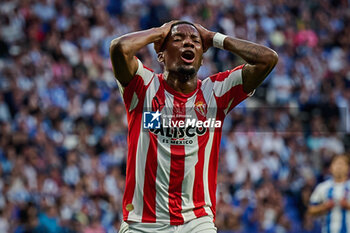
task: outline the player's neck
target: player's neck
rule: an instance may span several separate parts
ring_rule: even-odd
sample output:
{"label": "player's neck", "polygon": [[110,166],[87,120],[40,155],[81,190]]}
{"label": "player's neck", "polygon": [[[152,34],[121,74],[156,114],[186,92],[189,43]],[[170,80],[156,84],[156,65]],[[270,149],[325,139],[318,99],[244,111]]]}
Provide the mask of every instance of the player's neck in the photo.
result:
{"label": "player's neck", "polygon": [[174,89],[176,91],[184,94],[188,94],[194,91],[197,87],[197,75],[195,74],[187,76],[174,72],[165,72],[164,75],[166,81],[168,85]]}
{"label": "player's neck", "polygon": [[342,183],[347,181],[347,176],[343,176],[345,177],[334,177],[333,179],[335,183]]}

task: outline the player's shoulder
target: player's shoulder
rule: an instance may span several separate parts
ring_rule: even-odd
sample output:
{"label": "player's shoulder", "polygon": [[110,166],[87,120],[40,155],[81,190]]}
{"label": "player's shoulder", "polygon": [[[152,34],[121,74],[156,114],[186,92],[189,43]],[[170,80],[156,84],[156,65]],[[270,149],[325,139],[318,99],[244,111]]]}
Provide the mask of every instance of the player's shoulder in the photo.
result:
{"label": "player's shoulder", "polygon": [[316,186],[316,189],[323,190],[330,188],[332,185],[333,187],[333,183],[334,183],[332,179],[328,179],[320,183]]}
{"label": "player's shoulder", "polygon": [[138,75],[142,77],[152,75],[155,73],[154,70],[145,65],[141,60],[137,58],[138,64],[138,68],[136,72],[136,75]]}
{"label": "player's shoulder", "polygon": [[347,180],[344,184],[347,189],[350,189],[350,180]]}
{"label": "player's shoulder", "polygon": [[208,79],[212,81],[213,82],[217,81],[221,82],[219,81],[224,81],[229,75],[236,72],[241,73],[241,71],[244,66],[245,65],[240,65],[232,69],[221,72],[219,72],[208,77]]}
{"label": "player's shoulder", "polygon": [[141,81],[141,79],[143,80],[143,84],[147,86],[153,79],[153,78],[157,76],[153,69],[150,68],[144,64],[143,64],[141,60],[137,58],[138,62],[138,68],[136,72],[134,77],[138,77]]}

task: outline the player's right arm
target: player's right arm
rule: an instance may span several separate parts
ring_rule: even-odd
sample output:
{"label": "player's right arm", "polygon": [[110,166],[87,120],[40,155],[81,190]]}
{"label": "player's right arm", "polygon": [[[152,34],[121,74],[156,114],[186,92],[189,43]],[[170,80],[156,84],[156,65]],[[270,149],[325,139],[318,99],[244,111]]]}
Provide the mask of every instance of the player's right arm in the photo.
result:
{"label": "player's right arm", "polygon": [[309,205],[308,212],[311,216],[318,216],[323,215],[330,211],[334,206],[334,202],[331,200],[328,201],[321,204],[315,205]]}
{"label": "player's right arm", "polygon": [[160,42],[164,40],[168,33],[171,27],[171,25],[174,21],[167,23],[160,27],[126,34],[113,40],[110,45],[110,56],[113,69],[115,77],[119,81],[122,86],[126,87],[134,76],[138,68],[138,64],[137,60],[135,56],[138,51],[142,48],[148,44],[156,42]]}
{"label": "player's right arm", "polygon": [[310,203],[307,211],[309,215],[314,216],[318,216],[323,215],[327,213],[333,209],[335,204],[333,200],[329,197],[327,197],[327,192],[328,194],[330,186],[328,182],[324,183],[322,183],[318,185],[311,195],[310,198]]}

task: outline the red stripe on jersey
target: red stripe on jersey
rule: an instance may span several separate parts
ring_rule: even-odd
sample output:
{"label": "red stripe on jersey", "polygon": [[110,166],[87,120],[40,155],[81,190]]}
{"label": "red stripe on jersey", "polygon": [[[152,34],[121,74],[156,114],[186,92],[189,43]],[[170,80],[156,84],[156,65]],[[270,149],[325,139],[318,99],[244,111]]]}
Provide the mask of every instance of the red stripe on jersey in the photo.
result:
{"label": "red stripe on jersey", "polygon": [[147,155],[145,170],[144,191],[143,196],[143,207],[142,222],[156,222],[156,181],[157,165],[158,167],[157,160],[157,136],[149,131],[150,140]]}
{"label": "red stripe on jersey", "polygon": [[169,203],[170,225],[180,225],[184,223],[184,220],[181,213],[182,209],[182,183],[184,176],[184,167],[185,149],[183,145],[170,145],[171,153],[171,165],[170,170],[169,191],[168,189],[169,195]]}
{"label": "red stripe on jersey", "polygon": [[[184,178],[185,156],[185,149],[184,145],[170,145],[171,157],[170,173],[169,186],[168,193],[169,191],[169,203],[170,225],[180,225],[184,223],[184,220],[182,214],[182,183]],[[178,117],[178,115],[186,115],[186,110],[185,105],[186,101],[187,100],[174,95],[173,112],[173,117],[172,121],[184,120],[184,117]]]}
{"label": "red stripe on jersey", "polygon": [[213,146],[211,152],[209,161],[208,176],[208,184],[210,199],[212,204],[211,209],[214,216],[214,220],[215,220],[216,212],[216,194],[217,180],[218,162],[218,158],[219,148],[221,136],[221,128],[220,128],[220,132],[218,132],[219,130],[215,130],[213,138]]}
{"label": "red stripe on jersey", "polygon": [[244,66],[245,65],[241,65],[239,66],[238,66],[231,70],[223,71],[225,72],[220,72],[209,77],[210,78],[212,82],[219,81],[224,81],[229,75],[230,74],[235,71],[243,68]]}
{"label": "red stripe on jersey", "polygon": [[[233,97],[233,101],[230,106],[227,112],[231,111],[234,107],[245,99],[249,96],[248,94],[244,92],[242,83],[238,85],[234,86],[228,91],[223,95],[219,97],[214,96],[217,100],[217,105],[218,111],[223,111],[228,107],[228,103],[232,100]],[[224,118],[219,118],[222,119]]]}
{"label": "red stripe on jersey", "polygon": [[[150,132],[149,134],[150,138],[149,148],[148,149],[145,170],[144,190],[143,197],[143,209],[142,222],[156,222],[156,185],[157,165],[158,167],[157,158],[157,153],[158,139],[156,135]],[[165,104],[165,97],[164,88],[161,84],[155,96],[152,101],[152,111],[157,111],[157,110],[161,111]]]}
{"label": "red stripe on jersey", "polygon": [[[210,132],[208,128],[204,135],[198,136],[198,160],[195,166],[195,174],[193,190],[193,201],[194,207],[193,211],[197,218],[198,217],[208,215],[203,207],[205,204],[203,173],[205,156],[205,150],[209,137]],[[202,90],[200,89],[197,94],[195,102],[195,111],[198,119],[204,122],[207,118],[202,114],[207,112],[207,106],[203,94]]]}
{"label": "red stripe on jersey", "polygon": [[[149,84],[145,87],[143,80],[140,76],[136,75],[131,82],[125,87],[123,96],[125,104],[127,109],[128,129],[128,151],[127,162],[126,175],[125,190],[123,198],[123,211],[124,221],[128,220],[129,211],[125,209],[127,205],[132,203],[134,193],[135,189],[136,177],[135,179],[136,156],[140,131],[142,117],[143,101],[144,103],[145,94]],[[139,101],[136,107],[133,111],[129,112],[130,105],[132,96],[134,92],[138,95]],[[140,127],[131,127],[135,125]]]}
{"label": "red stripe on jersey", "polygon": [[135,75],[130,82],[124,89],[123,95],[123,99],[125,103],[127,113],[129,111],[132,99],[134,93],[136,93],[139,98],[143,96],[142,95],[141,93],[144,93],[146,89],[145,90],[144,82],[141,76],[137,75]]}

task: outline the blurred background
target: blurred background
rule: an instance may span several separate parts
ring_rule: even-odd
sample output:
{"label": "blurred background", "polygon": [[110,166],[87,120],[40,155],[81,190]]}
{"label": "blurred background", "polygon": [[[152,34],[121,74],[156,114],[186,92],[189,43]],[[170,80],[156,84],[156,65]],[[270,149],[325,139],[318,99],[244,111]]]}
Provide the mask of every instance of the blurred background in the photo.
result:
{"label": "blurred background", "polygon": [[[350,12],[348,0],[202,0],[118,0],[2,0],[0,6],[0,232],[93,233],[117,233],[121,220],[121,202],[124,187],[127,127],[125,109],[113,75],[109,58],[109,45],[112,39],[129,32],[156,27],[172,19],[181,19],[199,23],[211,30],[263,44],[276,50],[279,55],[279,63],[255,94],[231,112],[225,123],[220,155],[218,180],[216,225],[219,233],[270,232],[320,232],[320,223],[305,213],[310,194],[317,183],[329,177],[328,164],[333,155],[346,152],[349,147],[350,59]],[[205,55],[204,62],[199,72],[200,79],[243,63],[241,59],[224,51],[212,48]],[[137,54],[145,65],[160,73],[161,68],[156,59],[152,44]]]}

